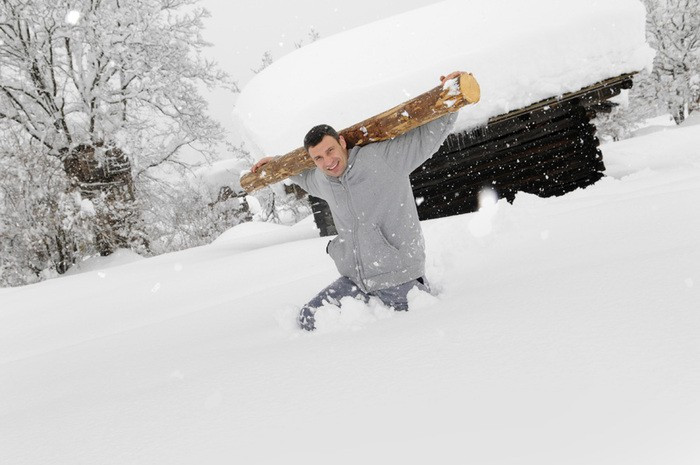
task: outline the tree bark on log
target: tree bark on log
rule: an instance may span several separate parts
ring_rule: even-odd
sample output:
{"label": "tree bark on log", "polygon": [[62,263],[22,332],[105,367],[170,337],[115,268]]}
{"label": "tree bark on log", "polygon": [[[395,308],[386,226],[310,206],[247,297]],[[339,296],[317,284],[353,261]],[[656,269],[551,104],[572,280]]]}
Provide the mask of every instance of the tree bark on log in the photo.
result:
{"label": "tree bark on log", "polygon": [[[465,106],[479,101],[480,91],[478,83],[470,73],[463,73],[458,77],[395,107],[338,132],[343,136],[350,146],[357,145],[361,146],[370,143],[391,139],[438,118],[448,113],[456,111]],[[241,186],[249,193],[307,170],[316,167],[304,148],[300,147],[282,156],[272,160],[256,173],[248,173],[241,177]]]}

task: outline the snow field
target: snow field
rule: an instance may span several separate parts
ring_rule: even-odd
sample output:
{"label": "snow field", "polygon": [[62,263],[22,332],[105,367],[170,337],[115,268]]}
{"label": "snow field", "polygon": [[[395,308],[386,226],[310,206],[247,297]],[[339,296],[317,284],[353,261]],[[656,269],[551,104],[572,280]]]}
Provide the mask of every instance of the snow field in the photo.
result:
{"label": "snow field", "polygon": [[295,310],[338,275],[309,219],[293,227],[259,224],[238,225],[208,246],[82,273],[0,293],[0,456],[9,464],[302,462],[306,463],[449,462],[568,464],[692,464],[700,455],[696,439],[700,430],[700,290],[699,203],[700,199],[699,126],[687,126],[603,146],[610,176],[587,189],[549,200],[521,193],[512,205],[501,201],[480,212],[424,222],[429,278],[437,296],[414,292],[409,313],[395,313],[376,303],[345,302],[342,312],[328,306],[320,318],[321,330],[309,335],[293,327]]}
{"label": "snow field", "polygon": [[[700,161],[700,126],[690,124],[603,147],[608,177],[588,189],[549,199],[520,194],[513,204],[485,200],[481,212],[424,222],[428,256],[427,276],[437,295],[413,292],[410,312],[396,313],[375,302],[344,301],[342,311],[329,305],[319,314],[319,331],[307,335],[293,325],[298,307],[338,276],[309,218],[293,227],[241,223],[210,245],[147,259],[127,254],[84,262],[68,276],[16,289],[0,289],[0,464],[55,464],[408,463],[695,465],[700,457],[700,266]],[[635,0],[601,2],[538,0],[532,2],[451,0],[349,31],[306,46],[274,63],[250,82],[239,99],[235,114],[255,156],[282,154],[300,145],[305,130],[322,121],[343,128],[436,86],[438,75],[457,69],[473,72],[481,84],[482,102],[461,111],[456,130],[483,123],[489,117],[620,74],[649,66],[652,54],[644,39],[644,8]],[[212,187],[241,166],[220,166],[197,174]]]}

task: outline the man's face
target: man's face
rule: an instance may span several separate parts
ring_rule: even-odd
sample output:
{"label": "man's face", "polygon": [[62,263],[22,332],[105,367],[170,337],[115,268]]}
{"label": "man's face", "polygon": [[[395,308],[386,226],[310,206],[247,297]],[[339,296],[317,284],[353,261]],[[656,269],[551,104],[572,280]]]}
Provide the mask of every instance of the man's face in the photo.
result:
{"label": "man's face", "polygon": [[331,135],[325,135],[319,144],[308,148],[309,154],[318,168],[328,175],[335,177],[340,177],[344,172],[347,166],[348,156],[346,140],[340,135],[340,140],[336,141]]}

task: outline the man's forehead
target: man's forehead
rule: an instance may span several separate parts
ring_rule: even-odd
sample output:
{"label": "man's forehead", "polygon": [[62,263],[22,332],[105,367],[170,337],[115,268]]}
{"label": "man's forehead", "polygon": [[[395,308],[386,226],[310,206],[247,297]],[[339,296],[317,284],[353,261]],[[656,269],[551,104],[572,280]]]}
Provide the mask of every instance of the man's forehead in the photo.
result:
{"label": "man's forehead", "polygon": [[325,152],[331,148],[339,144],[336,139],[329,135],[325,135],[319,143],[315,146],[309,148],[309,152],[313,151],[316,152]]}

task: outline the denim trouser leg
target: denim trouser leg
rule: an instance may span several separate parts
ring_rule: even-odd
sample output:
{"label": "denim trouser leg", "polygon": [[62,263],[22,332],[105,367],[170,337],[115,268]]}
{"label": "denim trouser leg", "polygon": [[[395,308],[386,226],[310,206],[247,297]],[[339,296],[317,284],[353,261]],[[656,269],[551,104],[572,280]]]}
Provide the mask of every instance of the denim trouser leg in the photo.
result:
{"label": "denim trouser leg", "polygon": [[408,310],[408,302],[407,295],[410,290],[416,287],[425,292],[430,292],[430,288],[425,276],[393,287],[370,292],[368,295],[362,291],[347,277],[341,277],[325,288],[309,302],[301,308],[298,319],[299,324],[301,328],[311,332],[315,327],[315,322],[314,315],[317,309],[327,303],[335,305],[339,305],[339,301],[344,297],[348,297],[359,298],[367,303],[369,296],[375,296],[381,300],[385,305],[392,307],[398,311],[404,311]]}
{"label": "denim trouser leg", "polygon": [[410,290],[416,287],[422,291],[430,293],[429,285],[425,277],[422,277],[415,280],[410,281],[391,288],[377,290],[370,294],[377,297],[386,305],[392,307],[397,311],[408,311],[408,300],[407,296]]}
{"label": "denim trouser leg", "polygon": [[338,306],[340,305],[339,301],[344,297],[350,296],[356,298],[360,297],[363,301],[367,302],[370,297],[362,291],[348,278],[343,276],[332,283],[320,292],[300,310],[298,321],[301,328],[309,331],[313,330],[315,321],[314,316],[316,310],[325,304],[328,303]]}

